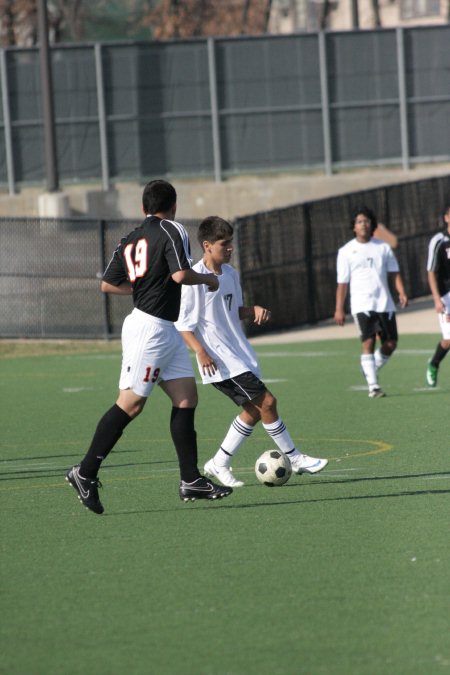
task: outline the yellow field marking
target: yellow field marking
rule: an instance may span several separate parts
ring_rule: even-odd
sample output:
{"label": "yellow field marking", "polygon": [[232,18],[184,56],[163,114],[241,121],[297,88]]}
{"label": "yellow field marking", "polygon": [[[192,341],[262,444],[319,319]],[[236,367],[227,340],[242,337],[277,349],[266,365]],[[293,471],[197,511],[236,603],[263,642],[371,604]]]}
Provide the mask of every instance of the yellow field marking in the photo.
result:
{"label": "yellow field marking", "polygon": [[[327,438],[318,438],[313,441],[338,443],[361,444],[367,444],[372,448],[362,452],[348,453],[339,456],[327,457],[332,461],[351,459],[356,457],[371,456],[392,450],[394,446],[386,442],[367,439],[349,439]],[[0,486],[0,492],[13,491],[20,491],[32,489],[37,489],[60,488],[68,485],[63,476],[58,483],[48,483],[36,485],[6,486]],[[166,469],[159,470],[155,473],[132,477],[108,477],[108,483],[113,483],[117,482],[150,480],[158,477],[163,477],[165,473],[177,471],[179,469],[169,467]],[[253,471],[253,467],[239,467],[239,471],[245,472]],[[298,438],[296,440],[304,442],[312,439]],[[212,439],[202,439],[205,440],[214,440]],[[56,469],[47,469],[51,471]]]}
{"label": "yellow field marking", "polygon": [[365,439],[346,439],[326,438],[321,439],[315,439],[319,441],[358,444],[367,444],[373,448],[373,449],[367,451],[354,453],[346,453],[344,456],[328,457],[329,460],[346,459],[356,457],[371,456],[392,450],[394,446],[391,444],[380,441]]}
{"label": "yellow field marking", "polygon": [[[394,445],[381,441],[366,439],[318,438],[309,439],[297,437],[292,440],[297,441],[301,448],[302,444],[306,442],[312,444],[319,442],[332,443],[364,444],[367,444],[373,448],[364,452],[346,453],[345,455],[331,456],[326,457],[331,460],[337,460],[348,459],[354,457],[358,457],[375,455],[383,452],[387,452],[393,449]],[[202,437],[201,440],[202,443],[210,441],[213,442],[217,442],[217,438],[206,438]],[[318,454],[318,450],[315,454]]]}

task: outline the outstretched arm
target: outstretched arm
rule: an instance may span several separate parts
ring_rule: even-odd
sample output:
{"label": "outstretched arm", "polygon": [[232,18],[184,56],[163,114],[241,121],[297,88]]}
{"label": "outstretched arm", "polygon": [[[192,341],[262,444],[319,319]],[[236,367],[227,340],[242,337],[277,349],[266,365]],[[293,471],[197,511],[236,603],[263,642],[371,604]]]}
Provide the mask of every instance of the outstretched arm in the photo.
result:
{"label": "outstretched arm", "polygon": [[198,285],[203,284],[207,285],[209,291],[215,291],[218,289],[219,285],[218,277],[213,273],[207,274],[198,273],[190,267],[189,269],[179,270],[171,275],[173,280],[177,283],[187,285]]}
{"label": "outstretched arm", "polygon": [[338,283],[336,293],[336,305],[334,317],[336,323],[341,326],[344,326],[345,322],[345,316],[344,305],[347,294],[348,288],[348,283]]}

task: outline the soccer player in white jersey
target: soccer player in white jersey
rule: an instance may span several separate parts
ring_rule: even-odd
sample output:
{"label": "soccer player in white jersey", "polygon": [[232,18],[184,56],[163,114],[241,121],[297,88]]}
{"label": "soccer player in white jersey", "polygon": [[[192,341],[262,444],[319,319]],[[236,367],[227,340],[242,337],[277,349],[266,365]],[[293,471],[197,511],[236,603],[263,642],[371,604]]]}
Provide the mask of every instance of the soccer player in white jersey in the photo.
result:
{"label": "soccer player in white jersey", "polygon": [[[357,210],[351,220],[351,227],[356,237],[339,249],[337,259],[337,282],[335,320],[337,324],[343,326],[345,322],[345,300],[350,287],[350,309],[360,332],[362,349],[361,358],[361,368],[367,382],[370,398],[378,398],[386,396],[378,382],[378,370],[385,365],[397,346],[398,336],[394,302],[389,289],[389,276],[392,276],[395,287],[398,294],[400,307],[405,308],[408,302],[396,257],[388,244],[372,237],[377,225],[376,217],[373,212],[365,206]],[[376,350],[377,336],[382,345]]]}
{"label": "soccer player in white jersey", "polygon": [[281,451],[289,457],[294,473],[317,473],[327,465],[329,460],[314,458],[299,452],[277,411],[277,401],[261,380],[261,374],[256,356],[241,327],[241,319],[253,319],[259,326],[270,319],[270,310],[257,305],[247,307],[243,306],[242,290],[237,272],[229,263],[233,249],[233,228],[228,222],[217,216],[209,216],[199,225],[198,240],[203,250],[203,257],[192,269],[201,274],[214,273],[219,280],[219,289],[214,293],[205,293],[200,286],[183,287],[180,315],[176,325],[186,343],[195,353],[203,384],[210,383],[242,408],[242,412],[235,418],[215,455],[205,463],[204,474],[215,478],[225,486],[239,487],[245,484],[235,478],[230,467],[231,460],[243,443],[250,437],[255,426],[260,420],[265,430]]}
{"label": "soccer player in white jersey", "polygon": [[433,296],[434,305],[439,317],[442,339],[436,347],[435,353],[428,363],[426,374],[427,383],[431,387],[435,387],[437,383],[438,371],[441,362],[447,354],[450,348],[450,200],[444,211],[443,220],[444,218],[445,229],[433,236],[429,243],[427,266],[429,286]]}

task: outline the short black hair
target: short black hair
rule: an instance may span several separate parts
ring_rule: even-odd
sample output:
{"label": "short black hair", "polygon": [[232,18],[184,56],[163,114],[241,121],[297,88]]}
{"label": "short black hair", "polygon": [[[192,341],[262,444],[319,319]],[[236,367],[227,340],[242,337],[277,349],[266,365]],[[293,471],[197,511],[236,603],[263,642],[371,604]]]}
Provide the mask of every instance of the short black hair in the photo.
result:
{"label": "short black hair", "polygon": [[200,223],[197,236],[198,242],[202,247],[204,240],[214,244],[217,240],[231,238],[234,231],[232,225],[227,221],[217,216],[208,216]]}
{"label": "short black hair", "polygon": [[351,216],[351,230],[353,230],[355,225],[356,220],[359,215],[365,215],[369,219],[371,226],[371,232],[372,236],[377,226],[377,219],[375,213],[367,206],[364,205],[354,210]]}
{"label": "short black hair", "polygon": [[150,214],[163,212],[163,213],[168,211],[176,204],[177,196],[175,189],[169,182],[158,178],[147,183],[143,191],[142,202],[143,209],[145,214]]}

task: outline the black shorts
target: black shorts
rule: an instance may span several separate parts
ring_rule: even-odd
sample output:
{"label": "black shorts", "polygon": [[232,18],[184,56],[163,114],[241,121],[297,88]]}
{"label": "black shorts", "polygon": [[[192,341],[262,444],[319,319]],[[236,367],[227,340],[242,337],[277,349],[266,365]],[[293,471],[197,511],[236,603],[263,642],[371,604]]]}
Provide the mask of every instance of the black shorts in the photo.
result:
{"label": "black shorts", "polygon": [[372,337],[379,336],[382,343],[388,340],[398,341],[398,335],[395,312],[388,312],[380,313],[373,311],[366,313],[362,312],[354,315],[354,319],[359,329],[362,342]]}
{"label": "black shorts", "polygon": [[213,386],[233,400],[238,406],[242,406],[245,402],[250,402],[263,394],[267,389],[263,382],[256,377],[251,371],[247,371],[232,378],[218,382],[212,382]]}

